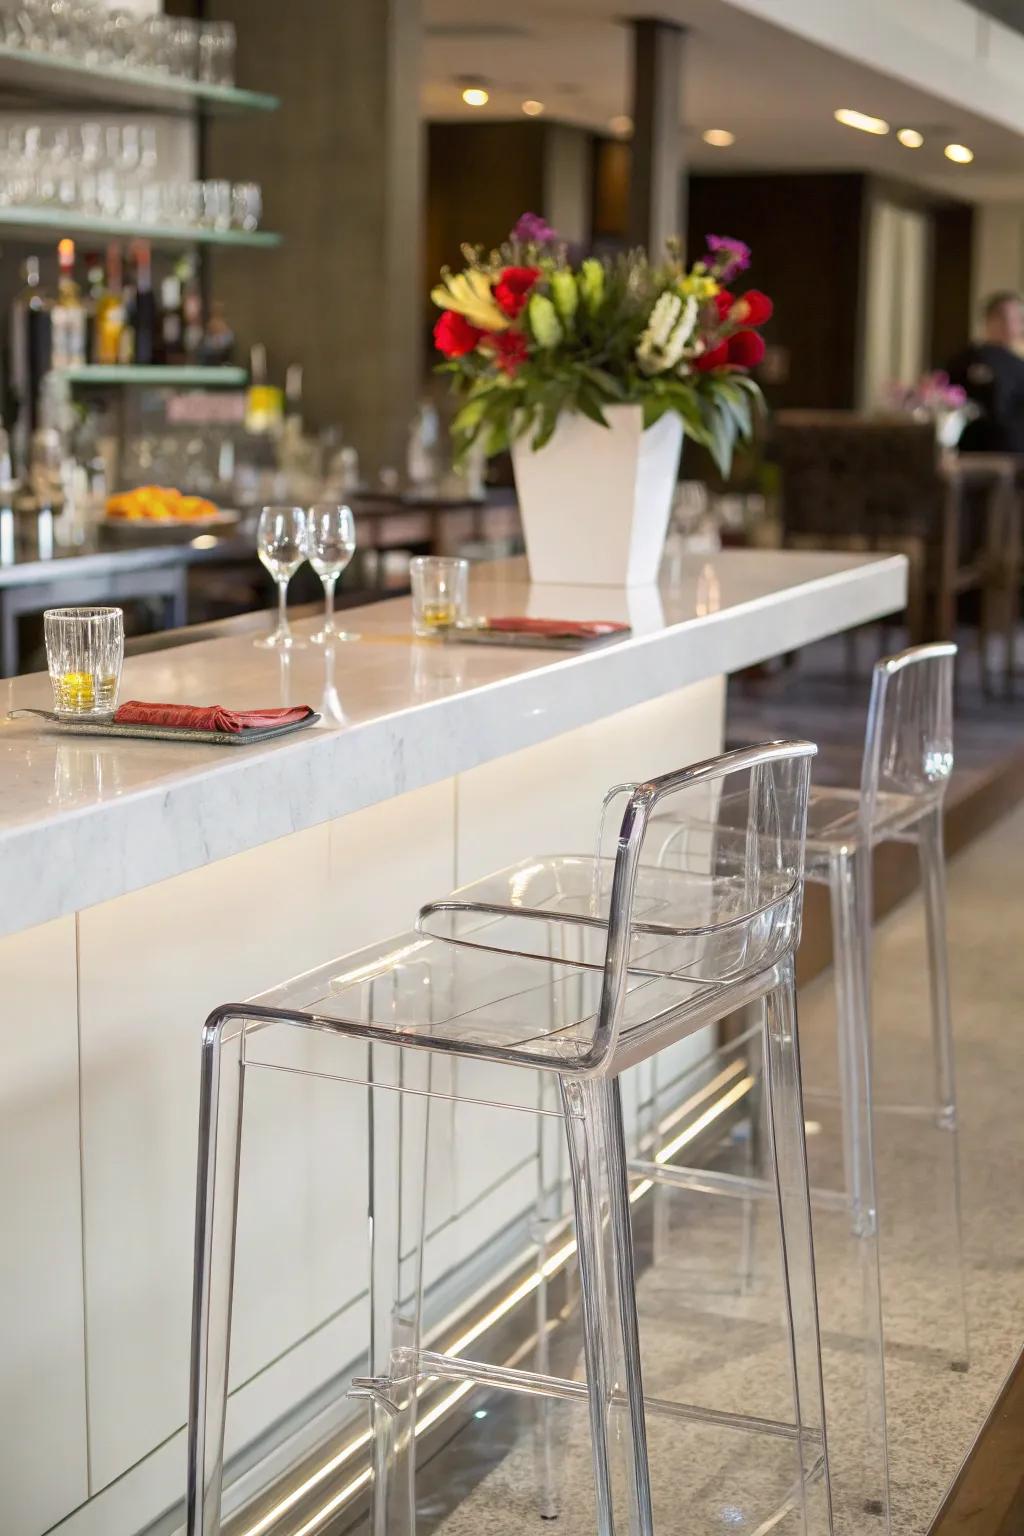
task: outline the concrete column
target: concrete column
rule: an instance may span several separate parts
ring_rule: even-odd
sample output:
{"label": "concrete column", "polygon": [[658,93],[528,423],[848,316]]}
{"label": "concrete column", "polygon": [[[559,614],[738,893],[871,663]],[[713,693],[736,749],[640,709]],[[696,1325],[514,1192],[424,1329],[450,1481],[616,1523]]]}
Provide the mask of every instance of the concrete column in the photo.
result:
{"label": "concrete column", "polygon": [[686,225],[684,167],[681,148],[683,74],[685,55],[685,30],[670,22],[638,17],[630,22],[633,38],[632,117],[633,130],[629,236],[631,243],[646,246],[653,258],[662,253],[666,239],[675,235],[684,241]]}
{"label": "concrete column", "polygon": [[288,362],[303,364],[306,418],[315,425],[340,424],[371,476],[384,465],[402,466],[409,421],[422,380],[425,350],[421,324],[423,168],[423,132],[418,109],[421,0],[287,0],[208,0],[207,16],[233,20],[238,28],[238,82],[281,96],[280,112],[211,122],[208,132],[207,175],[258,180],[264,185],[265,224],[285,236],[280,251],[217,252],[214,261],[213,295],[221,297],[242,345],[266,342],[273,379],[282,383]]}

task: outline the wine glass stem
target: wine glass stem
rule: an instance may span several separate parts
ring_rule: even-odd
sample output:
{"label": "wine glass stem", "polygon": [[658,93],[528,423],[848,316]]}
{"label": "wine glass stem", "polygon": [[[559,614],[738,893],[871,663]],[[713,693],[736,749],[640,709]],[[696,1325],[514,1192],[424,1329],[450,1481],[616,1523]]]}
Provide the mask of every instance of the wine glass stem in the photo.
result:
{"label": "wine glass stem", "polygon": [[283,636],[290,633],[287,615],[287,599],[288,579],[279,579],[278,584],[279,605],[278,624],[278,633]]}
{"label": "wine glass stem", "polygon": [[334,631],[334,605],[337,576],[328,576],[323,578],[325,597],[325,632],[330,633]]}

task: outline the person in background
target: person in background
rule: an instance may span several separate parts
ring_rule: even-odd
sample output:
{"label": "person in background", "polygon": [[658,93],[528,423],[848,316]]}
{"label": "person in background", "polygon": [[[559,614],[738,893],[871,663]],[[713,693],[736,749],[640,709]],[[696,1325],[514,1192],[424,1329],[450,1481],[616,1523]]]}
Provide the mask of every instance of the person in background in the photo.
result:
{"label": "person in background", "polygon": [[983,339],[971,344],[951,362],[948,370],[951,383],[961,385],[981,413],[965,427],[959,443],[960,452],[1024,453],[1024,356],[1024,301],[1017,292],[1003,291],[992,294],[985,302],[982,311],[984,326]]}

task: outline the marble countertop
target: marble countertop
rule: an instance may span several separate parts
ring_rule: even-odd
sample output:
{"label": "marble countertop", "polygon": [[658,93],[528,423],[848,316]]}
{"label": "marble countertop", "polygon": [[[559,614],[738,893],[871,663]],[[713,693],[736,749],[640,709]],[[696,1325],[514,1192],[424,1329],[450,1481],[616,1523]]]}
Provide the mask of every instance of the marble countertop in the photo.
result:
{"label": "marble countertop", "polygon": [[[41,674],[0,682],[0,933],[16,931],[396,796],[711,676],[728,673],[903,607],[906,583],[905,558],[808,552],[728,551],[710,557],[686,556],[667,567],[660,588],[530,587],[523,560],[475,566],[469,607],[475,613],[628,620],[634,629],[628,639],[582,653],[413,640],[406,597],[344,612],[340,619],[362,638],[324,651],[312,646],[282,655],[254,647],[251,636],[229,635],[125,660],[121,697],[246,707],[309,703],[324,715],[319,726],[275,743],[247,748],[61,736],[43,721],[5,718],[17,706],[51,707],[48,679]],[[300,638],[318,626],[306,619],[295,626]]]}

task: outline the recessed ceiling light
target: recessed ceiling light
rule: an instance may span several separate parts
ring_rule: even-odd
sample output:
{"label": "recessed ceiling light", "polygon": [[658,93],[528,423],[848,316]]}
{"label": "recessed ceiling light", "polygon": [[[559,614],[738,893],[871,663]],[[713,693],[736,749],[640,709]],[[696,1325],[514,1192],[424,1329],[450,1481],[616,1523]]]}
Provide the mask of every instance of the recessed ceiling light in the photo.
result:
{"label": "recessed ceiling light", "polygon": [[613,133],[620,136],[627,136],[631,134],[634,126],[632,118],[625,114],[621,114],[612,117],[609,121],[609,126]]}
{"label": "recessed ceiling light", "polygon": [[899,128],[896,136],[901,145],[908,148],[915,149],[922,147],[924,143],[924,135],[915,128]]}
{"label": "recessed ceiling light", "polygon": [[724,129],[708,129],[703,132],[702,138],[705,143],[715,147],[729,147],[735,143],[735,136],[731,131]]}
{"label": "recessed ceiling light", "polygon": [[540,116],[544,111],[544,104],[537,100],[529,99],[522,102],[522,110],[526,115],[533,116]]}
{"label": "recessed ceiling light", "polygon": [[846,126],[880,136],[888,134],[890,130],[889,124],[885,120],[865,114],[854,109],[840,108],[833,113],[836,121]]}
{"label": "recessed ceiling light", "polygon": [[974,158],[974,152],[963,144],[952,143],[945,146],[944,153],[948,159],[958,164],[970,164]]}
{"label": "recessed ceiling light", "polygon": [[462,90],[462,99],[467,106],[474,107],[483,107],[489,100],[489,92],[482,87],[468,87]]}

